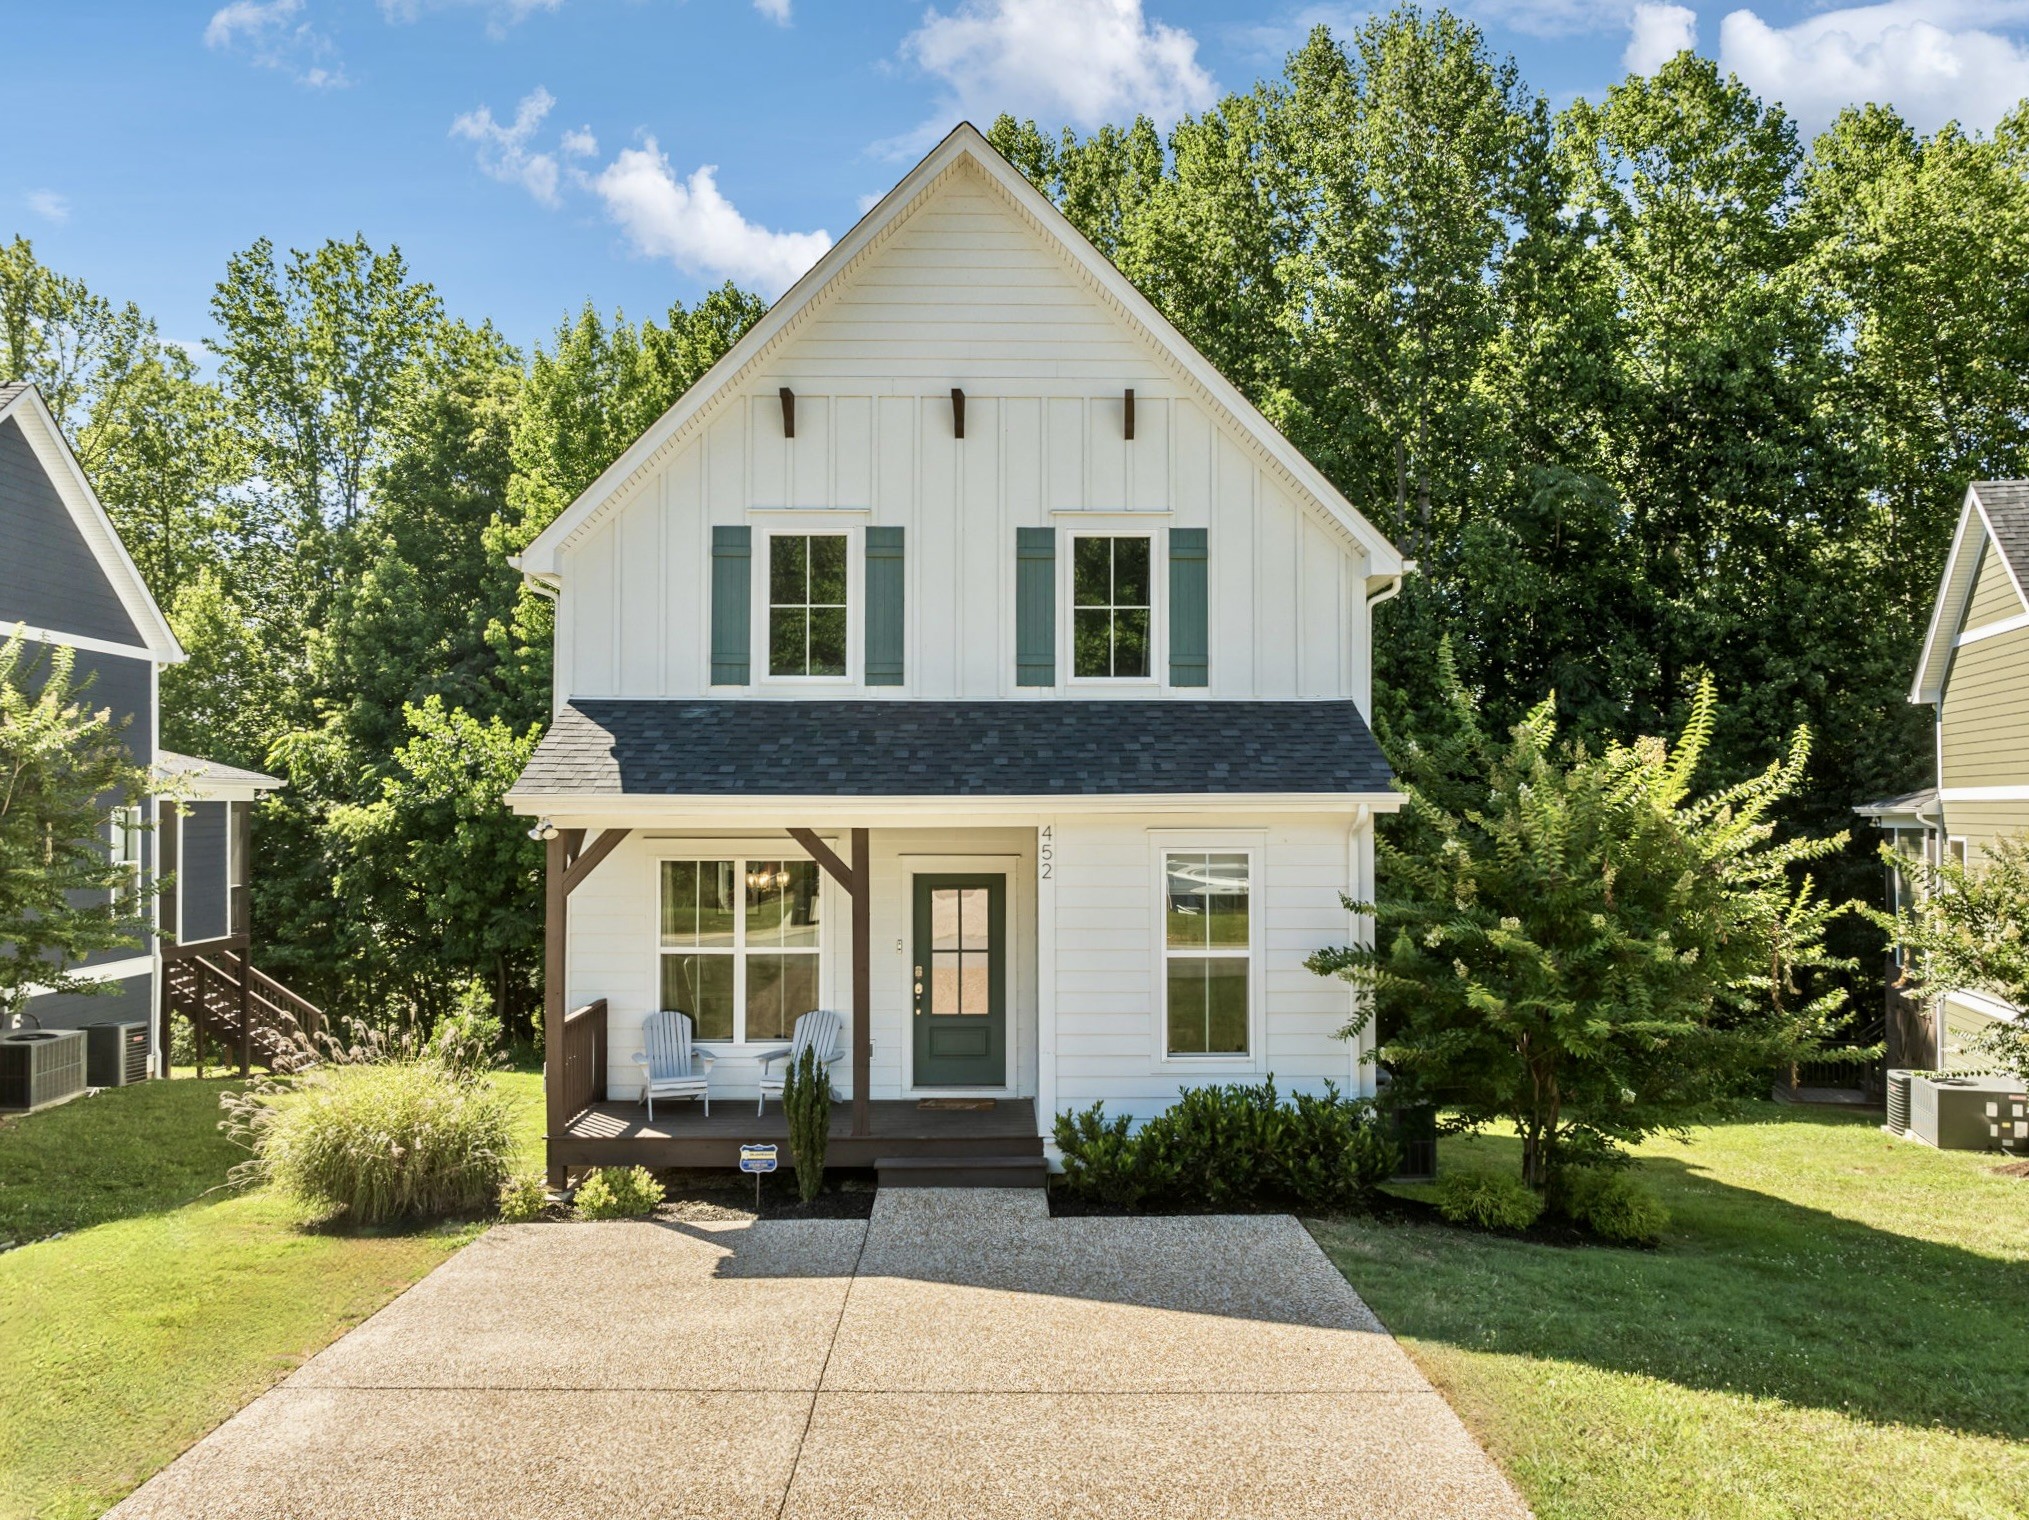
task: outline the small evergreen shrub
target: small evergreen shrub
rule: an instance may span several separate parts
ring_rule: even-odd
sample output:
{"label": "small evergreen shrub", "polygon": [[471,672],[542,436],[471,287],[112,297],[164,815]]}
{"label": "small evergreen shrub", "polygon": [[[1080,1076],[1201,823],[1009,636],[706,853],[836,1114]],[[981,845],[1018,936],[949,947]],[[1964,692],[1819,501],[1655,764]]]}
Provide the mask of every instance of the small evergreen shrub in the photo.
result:
{"label": "small evergreen shrub", "polygon": [[1178,1102],[1135,1129],[1127,1116],[1105,1117],[1102,1105],[1057,1116],[1053,1133],[1064,1161],[1063,1188],[1072,1195],[1116,1207],[1251,1208],[1280,1204],[1303,1209],[1345,1208],[1363,1204],[1394,1169],[1397,1154],[1369,1102],[1344,1098],[1328,1084],[1325,1095],[1278,1096],[1272,1077],[1260,1085],[1229,1085],[1182,1090]]}
{"label": "small evergreen shrub", "polygon": [[254,1152],[232,1175],[241,1183],[264,1182],[322,1212],[363,1226],[487,1210],[496,1202],[515,1150],[510,1103],[487,1081],[453,1072],[433,1060],[318,1066],[285,1081],[267,1080],[221,1099],[228,1116],[223,1127]]}
{"label": "small evergreen shrub", "polygon": [[499,1196],[499,1214],[504,1223],[525,1223],[543,1219],[550,1207],[546,1180],[541,1172],[525,1171],[510,1176],[502,1185]]}
{"label": "small evergreen shrub", "polygon": [[1585,1167],[1566,1171],[1560,1179],[1561,1207],[1566,1217],[1605,1239],[1627,1244],[1658,1245],[1671,1219],[1667,1207],[1640,1176],[1627,1168]]}
{"label": "small evergreen shrub", "polygon": [[787,1073],[782,1101],[788,1125],[790,1147],[796,1171],[799,1196],[805,1204],[815,1199],[822,1190],[833,1094],[827,1067],[817,1059],[815,1050],[808,1047]]}
{"label": "small evergreen shrub", "polygon": [[1443,1174],[1437,1184],[1436,1206],[1441,1216],[1451,1223],[1493,1230],[1520,1231],[1535,1223],[1544,1210],[1543,1199],[1513,1174],[1466,1171]]}
{"label": "small evergreen shrub", "polygon": [[575,1196],[574,1215],[581,1220],[603,1220],[633,1218],[650,1214],[664,1197],[664,1187],[647,1168],[638,1165],[630,1168],[609,1167],[594,1170],[579,1187]]}

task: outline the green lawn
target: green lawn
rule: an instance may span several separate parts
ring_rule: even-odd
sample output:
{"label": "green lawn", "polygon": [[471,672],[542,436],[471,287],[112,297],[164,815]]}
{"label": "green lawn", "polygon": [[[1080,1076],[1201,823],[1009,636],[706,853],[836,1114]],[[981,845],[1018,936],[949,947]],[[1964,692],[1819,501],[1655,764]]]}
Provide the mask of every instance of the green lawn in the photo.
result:
{"label": "green lawn", "polygon": [[[240,1151],[217,1132],[217,1096],[234,1081],[190,1079],[119,1089],[0,1125],[0,1240],[31,1240],[0,1259],[0,1520],[48,1520],[97,1514],[231,1413],[413,1282],[477,1232],[476,1224],[350,1236],[307,1229],[299,1212],[267,1192],[241,1194],[220,1186]],[[530,1143],[540,1132],[540,1077],[516,1071],[498,1078],[516,1099]]]}
{"label": "green lawn", "polygon": [[[1666,1245],[1654,1252],[1536,1246],[1429,1225],[1353,1221],[1312,1224],[1326,1250],[1511,1475],[1542,1519],[1955,1517],[1960,1520],[2029,1516],[2029,1181],[1995,1176],[1996,1158],[1892,1142],[1864,1118],[1762,1104],[1742,1122],[1696,1131],[1692,1143],[1651,1142],[1641,1164],[1675,1214]],[[1511,1139],[1445,1140],[1442,1166],[1518,1164]]]}

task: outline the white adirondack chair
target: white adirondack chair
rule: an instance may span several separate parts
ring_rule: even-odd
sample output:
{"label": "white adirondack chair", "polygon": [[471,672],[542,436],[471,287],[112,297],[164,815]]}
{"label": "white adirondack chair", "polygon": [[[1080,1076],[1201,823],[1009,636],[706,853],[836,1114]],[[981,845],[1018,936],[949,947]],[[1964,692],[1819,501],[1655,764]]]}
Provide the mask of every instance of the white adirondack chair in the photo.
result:
{"label": "white adirondack chair", "polygon": [[641,1096],[652,1124],[655,1097],[702,1099],[705,1114],[709,1116],[709,1071],[716,1058],[712,1052],[693,1049],[691,1017],[679,1010],[662,1010],[649,1014],[643,1025],[644,1049],[631,1058],[643,1073]]}
{"label": "white adirondack chair", "polygon": [[[813,1010],[800,1016],[794,1027],[791,1045],[762,1052],[756,1058],[762,1066],[757,1114],[765,1113],[765,1100],[771,1092],[780,1097],[786,1086],[787,1072],[799,1063],[806,1049],[815,1049],[819,1063],[827,1066],[844,1057],[842,1016],[835,1011]],[[789,1066],[779,1075],[770,1070],[772,1063],[786,1059]]]}

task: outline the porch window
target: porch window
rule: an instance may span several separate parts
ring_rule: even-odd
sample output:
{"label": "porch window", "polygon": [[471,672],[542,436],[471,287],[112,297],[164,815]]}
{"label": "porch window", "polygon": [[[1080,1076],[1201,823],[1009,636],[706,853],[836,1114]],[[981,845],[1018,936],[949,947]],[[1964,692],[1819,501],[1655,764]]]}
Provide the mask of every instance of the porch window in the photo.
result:
{"label": "porch window", "polygon": [[1250,856],[1243,852],[1171,851],[1164,854],[1164,954],[1167,1048],[1169,1056],[1246,1055],[1249,1047],[1252,938],[1250,903]]}
{"label": "porch window", "polygon": [[846,534],[775,534],[769,538],[769,674],[780,677],[846,677],[848,661],[848,548]]}
{"label": "porch window", "polygon": [[821,935],[818,867],[812,861],[741,859],[667,860],[661,864],[660,953],[661,1006],[689,1013],[699,1040],[741,1043],[789,1039],[798,1016],[817,1007]]}
{"label": "porch window", "polygon": [[1151,674],[1152,540],[1146,536],[1080,536],[1073,538],[1072,610],[1073,673],[1076,678],[1146,678]]}

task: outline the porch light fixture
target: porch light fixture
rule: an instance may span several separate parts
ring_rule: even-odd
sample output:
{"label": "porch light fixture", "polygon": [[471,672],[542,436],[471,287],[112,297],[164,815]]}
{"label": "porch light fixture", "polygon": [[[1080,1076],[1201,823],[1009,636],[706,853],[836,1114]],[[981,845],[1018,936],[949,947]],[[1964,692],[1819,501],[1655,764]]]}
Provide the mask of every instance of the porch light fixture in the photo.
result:
{"label": "porch light fixture", "polygon": [[765,891],[772,887],[778,889],[786,888],[790,879],[790,874],[786,867],[773,871],[763,869],[749,871],[746,876],[746,883],[750,891]]}
{"label": "porch light fixture", "polygon": [[546,816],[538,819],[528,832],[528,838],[538,842],[545,842],[556,837],[558,831],[551,818]]}

